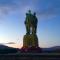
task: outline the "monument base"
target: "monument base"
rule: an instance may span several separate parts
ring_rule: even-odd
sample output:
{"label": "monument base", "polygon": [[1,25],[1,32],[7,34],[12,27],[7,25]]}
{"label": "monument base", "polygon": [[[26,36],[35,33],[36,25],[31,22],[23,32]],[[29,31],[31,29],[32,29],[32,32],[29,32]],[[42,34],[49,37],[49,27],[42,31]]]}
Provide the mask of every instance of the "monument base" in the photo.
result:
{"label": "monument base", "polygon": [[26,48],[22,47],[20,52],[25,53],[42,53],[42,48],[39,47],[35,48],[37,47]]}
{"label": "monument base", "polygon": [[29,34],[31,35],[24,35],[23,42],[23,47],[21,48],[21,52],[36,52],[34,53],[38,52],[41,52],[42,51],[40,47],[38,45],[38,39],[37,35]]}
{"label": "monument base", "polygon": [[29,34],[31,35],[24,35],[23,42],[23,47],[25,48],[36,47],[37,49],[38,45],[38,40],[37,35]]}

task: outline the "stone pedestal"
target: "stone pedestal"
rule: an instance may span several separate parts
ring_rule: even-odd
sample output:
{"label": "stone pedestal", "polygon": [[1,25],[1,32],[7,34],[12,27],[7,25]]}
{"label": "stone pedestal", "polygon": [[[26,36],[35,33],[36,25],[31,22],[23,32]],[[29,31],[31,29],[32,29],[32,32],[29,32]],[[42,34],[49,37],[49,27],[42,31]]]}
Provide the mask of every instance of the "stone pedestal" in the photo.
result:
{"label": "stone pedestal", "polygon": [[37,35],[29,34],[31,35],[24,35],[23,42],[23,46],[24,48],[28,48],[35,47],[35,48],[38,47],[38,39]]}

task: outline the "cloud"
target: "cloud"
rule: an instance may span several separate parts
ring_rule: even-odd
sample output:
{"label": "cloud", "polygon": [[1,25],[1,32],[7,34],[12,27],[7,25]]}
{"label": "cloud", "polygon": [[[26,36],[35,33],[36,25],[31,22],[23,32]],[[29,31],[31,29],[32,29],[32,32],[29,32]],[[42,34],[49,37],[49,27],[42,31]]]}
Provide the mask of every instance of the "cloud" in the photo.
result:
{"label": "cloud", "polygon": [[[17,9],[19,5],[18,2],[18,0],[0,0],[0,16],[5,14],[9,14],[8,13]],[[16,3],[16,1],[17,1],[17,2]]]}
{"label": "cloud", "polygon": [[16,44],[13,42],[7,42],[9,43],[4,43],[7,44]]}
{"label": "cloud", "polygon": [[6,43],[0,43],[1,44],[17,44],[14,42],[8,42]]}
{"label": "cloud", "polygon": [[21,12],[22,10],[22,12],[26,12],[27,10],[31,8],[32,9],[33,9],[31,5],[31,3],[32,1],[25,0],[27,1],[23,0],[0,0],[0,14],[4,14],[2,15],[7,14],[12,11],[13,11],[13,12],[17,10]]}
{"label": "cloud", "polygon": [[39,19],[46,19],[44,20],[48,19],[53,18],[59,15],[60,15],[60,8],[56,8],[50,7],[52,8],[49,7],[48,9],[44,9],[40,11],[36,11],[37,15]]}
{"label": "cloud", "polygon": [[20,0],[0,0],[0,24],[3,22],[1,21],[6,19],[4,19],[7,15],[16,13],[16,10],[17,12],[20,8],[20,2],[21,4]]}
{"label": "cloud", "polygon": [[[60,12],[59,12],[60,11],[60,6],[59,3],[60,1],[58,0],[58,1],[56,1],[54,0],[54,1],[49,1],[49,2],[46,0],[46,2],[45,1],[43,2],[42,0],[37,0],[37,1],[35,1],[33,0],[33,1],[28,1],[28,0],[25,1],[25,0],[0,0],[0,17],[4,16],[5,15],[9,14],[10,12],[15,12],[18,11],[19,12],[19,11],[25,14],[27,12],[27,10],[31,9],[32,11],[36,11],[37,15],[40,19],[44,17],[45,20],[46,18],[52,18],[52,17],[56,17],[57,15],[60,15]],[[44,8],[43,6],[45,6],[46,7],[47,6],[48,8],[45,8],[45,9],[40,9],[40,7]],[[48,6],[48,3],[49,3],[49,6]],[[40,4],[40,7],[39,7],[39,4]],[[39,8],[39,10],[36,9]],[[39,3],[39,2],[41,2]],[[56,2],[58,2],[56,3]],[[40,3],[42,3],[40,4]],[[37,6],[38,5],[38,7]],[[35,2],[35,3],[34,3]],[[44,2],[45,2],[45,3]],[[58,3],[58,4],[57,3]],[[42,5],[41,4],[42,4]]]}

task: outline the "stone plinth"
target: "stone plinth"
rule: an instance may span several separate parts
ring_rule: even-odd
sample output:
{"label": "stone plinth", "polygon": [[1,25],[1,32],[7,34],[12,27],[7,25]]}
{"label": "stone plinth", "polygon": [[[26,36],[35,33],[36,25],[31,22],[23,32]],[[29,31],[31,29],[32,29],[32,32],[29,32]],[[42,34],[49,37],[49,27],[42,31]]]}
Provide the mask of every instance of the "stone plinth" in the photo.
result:
{"label": "stone plinth", "polygon": [[25,48],[36,47],[34,48],[38,47],[38,40],[37,35],[29,34],[31,35],[24,35],[23,42],[23,47]]}

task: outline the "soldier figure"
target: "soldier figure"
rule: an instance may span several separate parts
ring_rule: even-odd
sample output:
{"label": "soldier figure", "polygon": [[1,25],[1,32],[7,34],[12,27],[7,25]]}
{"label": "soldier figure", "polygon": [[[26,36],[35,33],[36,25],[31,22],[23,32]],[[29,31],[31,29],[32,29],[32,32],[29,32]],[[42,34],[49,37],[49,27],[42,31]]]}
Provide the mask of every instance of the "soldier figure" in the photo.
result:
{"label": "soldier figure", "polygon": [[33,20],[31,21],[33,21],[32,25],[33,23],[32,30],[32,34],[36,34],[37,26],[38,21],[36,15],[35,11],[33,15]]}
{"label": "soldier figure", "polygon": [[[26,16],[25,24],[26,28],[26,34],[32,34],[30,33],[35,34],[36,34],[37,27],[37,23],[38,21],[36,15],[36,13],[32,14],[30,10],[28,11],[30,12],[26,13]],[[32,30],[31,31],[31,29],[32,29]]]}
{"label": "soldier figure", "polygon": [[26,34],[30,34],[30,27],[31,21],[30,23],[31,19],[31,14],[32,16],[30,9],[28,13],[26,13],[25,25],[26,27]]}

